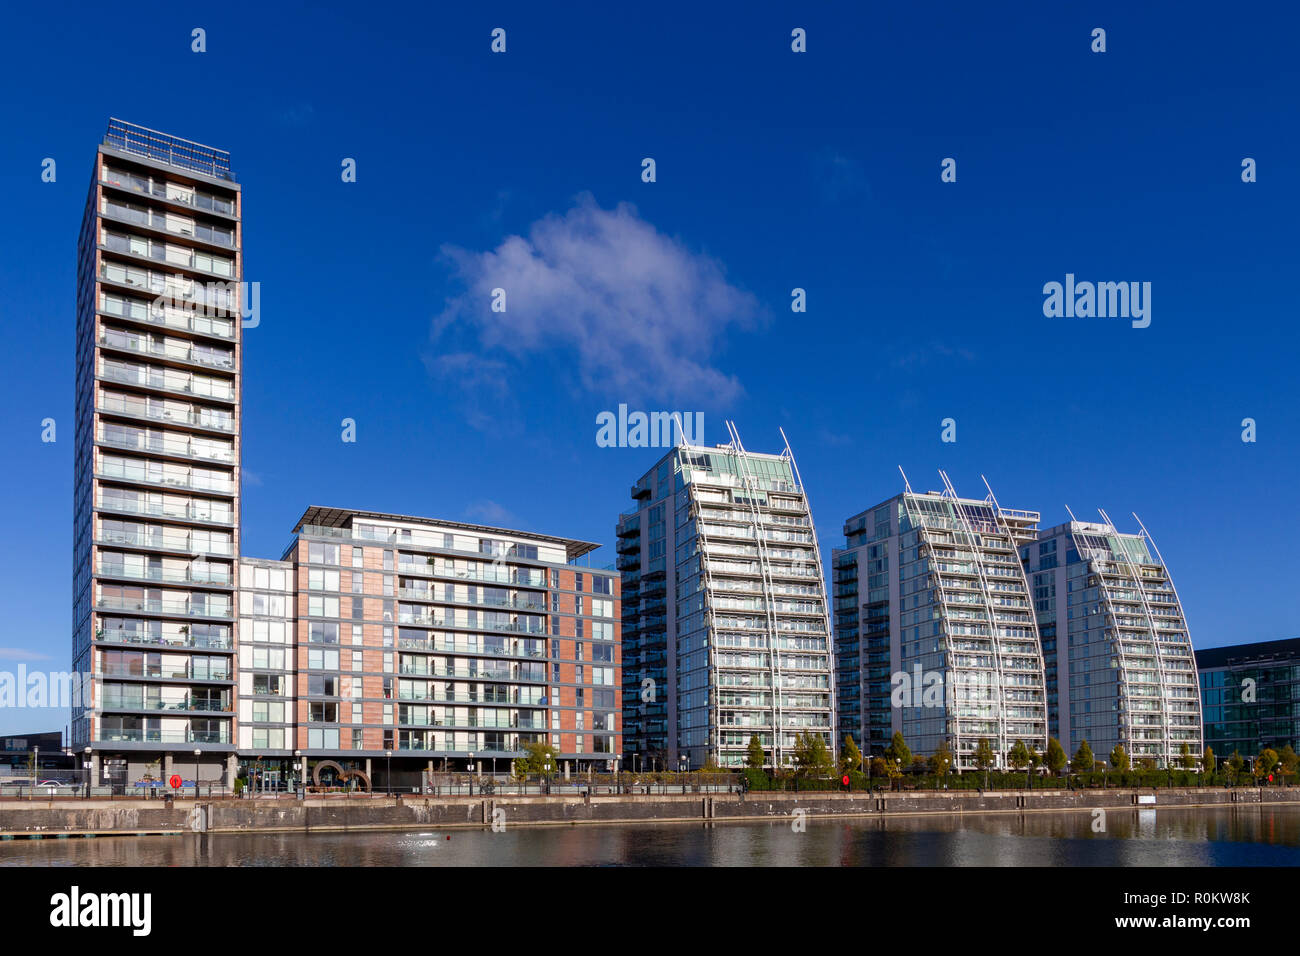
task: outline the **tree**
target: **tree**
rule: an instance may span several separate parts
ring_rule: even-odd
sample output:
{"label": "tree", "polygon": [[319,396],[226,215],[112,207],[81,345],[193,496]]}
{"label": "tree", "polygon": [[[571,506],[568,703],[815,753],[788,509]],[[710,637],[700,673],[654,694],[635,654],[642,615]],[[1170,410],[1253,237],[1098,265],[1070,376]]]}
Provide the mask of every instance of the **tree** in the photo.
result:
{"label": "tree", "polygon": [[1008,752],[1007,757],[1008,763],[1011,768],[1018,771],[1026,768],[1029,764],[1029,752],[1023,740],[1017,739]]}
{"label": "tree", "polygon": [[946,740],[940,743],[929,759],[929,768],[935,775],[940,777],[947,773],[953,762],[953,755]]}
{"label": "tree", "polygon": [[1125,748],[1118,742],[1111,752],[1109,760],[1112,767],[1118,771],[1124,772],[1130,769],[1130,760]]}
{"label": "tree", "polygon": [[1094,769],[1095,763],[1095,757],[1086,739],[1083,739],[1071,762],[1071,769],[1076,773],[1090,772]]}
{"label": "tree", "polygon": [[912,758],[911,769],[913,773],[924,773],[927,768],[927,761],[925,757],[919,754],[913,754]]}
{"label": "tree", "polygon": [[1185,741],[1181,746],[1179,760],[1180,767],[1185,770],[1193,770],[1196,765],[1196,759],[1192,754],[1188,745]]}
{"label": "tree", "polygon": [[877,756],[870,759],[870,772],[873,777],[885,777],[892,776],[891,772],[893,765],[889,763],[882,757]]}
{"label": "tree", "polygon": [[860,770],[863,760],[862,753],[850,735],[845,735],[844,744],[840,754],[839,766],[841,775]]}
{"label": "tree", "polygon": [[1059,741],[1055,737],[1050,737],[1046,751],[1043,758],[1044,765],[1054,774],[1058,773],[1065,768],[1067,761],[1066,755]]}
{"label": "tree", "polygon": [[762,770],[766,762],[766,755],[761,742],[757,734],[752,734],[748,744],[746,760],[746,766],[751,769]]}
{"label": "tree", "polygon": [[1268,776],[1277,766],[1279,762],[1279,756],[1276,750],[1269,748],[1263,748],[1254,762],[1254,776],[1258,779],[1262,779]]}
{"label": "tree", "polygon": [[1300,766],[1300,757],[1289,743],[1279,753],[1279,771],[1285,782],[1285,779],[1295,774]]}
{"label": "tree", "polygon": [[974,752],[974,759],[977,769],[982,771],[986,771],[992,767],[995,761],[995,756],[987,738],[981,738]]}
{"label": "tree", "polygon": [[1037,768],[1043,763],[1043,757],[1032,745],[1027,748],[1028,761],[1031,772],[1036,772]]}
{"label": "tree", "polygon": [[832,766],[832,761],[829,749],[821,735],[810,731],[796,735],[794,757],[797,775],[806,777],[827,775]]}
{"label": "tree", "polygon": [[892,737],[890,746],[884,751],[888,763],[895,764],[900,768],[907,768],[912,763],[912,755],[910,749],[906,744],[902,732],[895,732]]}
{"label": "tree", "polygon": [[1232,757],[1228,760],[1227,765],[1234,778],[1240,775],[1244,767],[1245,763],[1244,758],[1242,758],[1238,751],[1234,750]]}
{"label": "tree", "polygon": [[1201,768],[1203,772],[1208,772],[1213,773],[1216,769],[1216,758],[1213,749],[1207,745],[1203,752]]}
{"label": "tree", "polygon": [[548,770],[555,770],[558,766],[558,753],[550,746],[541,742],[534,742],[526,745],[524,757],[515,760],[515,775],[521,777],[546,774]]}

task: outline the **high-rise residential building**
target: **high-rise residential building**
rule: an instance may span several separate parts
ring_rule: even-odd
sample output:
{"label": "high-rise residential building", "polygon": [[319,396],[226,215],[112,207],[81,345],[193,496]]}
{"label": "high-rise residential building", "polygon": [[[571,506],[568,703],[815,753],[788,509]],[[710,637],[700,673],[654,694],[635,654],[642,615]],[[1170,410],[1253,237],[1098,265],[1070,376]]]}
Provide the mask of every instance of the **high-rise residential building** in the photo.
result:
{"label": "high-rise residential building", "polygon": [[1300,751],[1300,640],[1295,638],[1204,649],[1196,652],[1204,723],[1204,746],[1212,748],[1219,763],[1236,752],[1245,757],[1253,757],[1266,747],[1279,751],[1287,746]]}
{"label": "high-rise residential building", "polygon": [[751,736],[758,736],[770,765],[790,765],[799,734],[816,734],[832,747],[833,697],[829,622],[821,561],[809,503],[788,443],[780,455],[747,452],[730,422],[731,442],[715,447],[683,443],[671,450],[631,488],[637,508],[621,515],[617,526],[619,565],[623,586],[623,670],[624,766],[697,769],[713,761],[723,767],[743,766]]}
{"label": "high-rise residential building", "polygon": [[943,472],[944,491],[914,492],[908,484],[904,492],[847,520],[844,527],[846,546],[833,553],[838,732],[852,736],[866,754],[880,755],[899,731],[912,752],[929,756],[946,743],[958,770],[974,769],[980,741],[987,741],[997,767],[1005,766],[1008,752],[1018,740],[1042,752],[1047,740],[1044,661],[1018,548],[1035,536],[1039,513],[1002,508],[991,493],[986,499],[960,498]]}
{"label": "high-rise residential building", "polygon": [[1053,734],[1072,755],[1086,738],[1096,758],[1104,761],[1119,743],[1133,762],[1149,758],[1160,767],[1176,765],[1185,748],[1194,757],[1202,752],[1202,728],[1195,660],[1185,617],[1169,572],[1144,526],[1138,533],[1121,533],[1103,511],[1101,523],[1072,520],[1039,532],[1036,541],[1022,545],[1022,555],[1031,578],[1035,610],[1047,652],[1053,706],[1049,718]]}
{"label": "high-rise residential building", "polygon": [[113,119],[97,151],[78,244],[76,407],[74,508],[73,669],[93,675],[89,697],[72,710],[71,744],[111,760],[103,771],[114,780],[138,778],[147,766],[168,774],[176,760],[192,774],[197,759],[205,778],[223,774],[233,761],[235,601],[239,547],[241,198],[227,152]]}
{"label": "high-rise residential building", "polygon": [[[325,758],[374,775],[381,767],[404,785],[418,786],[424,771],[507,771],[530,743],[550,744],[558,756],[557,771],[613,770],[621,750],[620,711],[619,579],[614,569],[596,569],[578,563],[599,545],[572,539],[464,523],[375,512],[310,507],[301,518],[281,562],[265,562],[266,581],[245,582],[245,629],[240,650],[240,750],[260,756],[256,770],[288,772],[297,750],[312,764]],[[288,601],[277,603],[281,571],[288,576]],[[256,628],[265,616],[266,637]],[[265,589],[267,604],[255,603]]]}

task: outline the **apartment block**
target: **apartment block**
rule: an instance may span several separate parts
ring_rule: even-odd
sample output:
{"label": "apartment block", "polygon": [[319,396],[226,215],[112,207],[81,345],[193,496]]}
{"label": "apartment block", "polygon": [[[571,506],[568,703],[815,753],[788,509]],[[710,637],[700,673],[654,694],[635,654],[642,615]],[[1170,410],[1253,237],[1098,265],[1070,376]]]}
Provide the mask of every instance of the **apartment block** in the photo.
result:
{"label": "apartment block", "polygon": [[1204,723],[1204,745],[1212,748],[1220,763],[1235,752],[1245,757],[1258,755],[1265,747],[1279,751],[1287,745],[1300,751],[1300,639],[1293,638],[1204,649],[1196,652]]}
{"label": "apartment block", "polygon": [[833,552],[838,733],[851,735],[867,755],[880,755],[899,731],[913,752],[928,755],[947,743],[958,771],[975,768],[975,749],[987,739],[998,766],[1005,766],[1007,751],[1019,740],[1042,751],[1047,741],[1044,660],[1018,548],[1034,539],[1039,513],[1001,508],[991,491],[986,499],[960,498],[943,472],[944,490],[915,493],[910,489],[845,521],[846,546]]}
{"label": "apartment block", "polygon": [[[266,604],[269,639],[261,657],[256,630],[245,635],[240,657],[241,693],[250,677],[255,709],[264,699],[271,709],[252,713],[250,734],[267,733],[261,757],[327,759],[374,774],[377,757],[405,784],[418,785],[420,773],[465,770],[505,772],[530,743],[548,743],[558,753],[559,771],[612,771],[621,749],[619,581],[616,573],[579,564],[598,544],[472,524],[373,512],[311,507],[302,515],[282,561],[268,564],[271,584],[278,567],[292,578],[284,643],[276,645],[278,604]],[[284,704],[286,734],[281,748],[277,744],[279,704]],[[246,718],[241,708],[241,752]]]}
{"label": "apartment block", "polygon": [[1052,704],[1049,720],[1053,733],[1071,755],[1085,738],[1098,759],[1106,759],[1117,744],[1122,744],[1131,760],[1151,759],[1158,767],[1176,766],[1184,748],[1194,756],[1202,753],[1202,720],[1195,659],[1185,617],[1169,571],[1144,526],[1138,533],[1120,533],[1103,511],[1102,522],[1071,521],[1039,532],[1035,542],[1022,545],[1022,555],[1032,582],[1034,606],[1047,653]]}
{"label": "apartment block", "polygon": [[227,152],[113,119],[97,150],[78,243],[77,287],[72,660],[75,670],[92,675],[90,698],[72,709],[71,746],[93,748],[97,782],[101,754],[108,758],[103,779],[115,782],[201,762],[204,779],[226,774],[233,762],[237,563],[239,551],[241,194]]}
{"label": "apartment block", "polygon": [[630,769],[697,769],[712,761],[723,767],[743,766],[750,737],[757,734],[772,765],[790,765],[797,735],[813,732],[832,745],[833,697],[829,622],[820,555],[807,497],[789,446],[780,455],[747,452],[731,425],[731,443],[712,447],[684,443],[672,449],[631,488],[636,508],[620,516],[616,531],[623,590],[623,673],[624,765]]}

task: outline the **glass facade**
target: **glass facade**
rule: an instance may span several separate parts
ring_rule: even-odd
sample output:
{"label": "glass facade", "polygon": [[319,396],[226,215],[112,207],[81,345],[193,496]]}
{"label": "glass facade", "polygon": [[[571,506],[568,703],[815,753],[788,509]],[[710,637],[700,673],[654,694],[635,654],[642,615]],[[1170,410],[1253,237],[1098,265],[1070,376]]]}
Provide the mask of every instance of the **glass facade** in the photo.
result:
{"label": "glass facade", "polygon": [[1236,752],[1245,757],[1257,755],[1262,749],[1300,748],[1300,639],[1290,639],[1200,650],[1196,654],[1204,723],[1204,745],[1212,748],[1220,762]]}
{"label": "glass facade", "polygon": [[1184,750],[1194,756],[1202,751],[1200,700],[1196,685],[1196,666],[1186,622],[1171,578],[1147,534],[1121,534],[1110,523],[1073,522],[1040,532],[1038,541],[1021,549],[1034,583],[1035,606],[1041,626],[1052,628],[1053,734],[1071,754],[1086,739],[1098,759],[1104,759],[1121,743],[1132,761],[1147,759],[1159,767],[1176,765]]}
{"label": "glass facade", "polygon": [[1046,742],[1045,676],[1040,644],[1018,548],[1035,531],[1038,513],[1001,509],[994,500],[960,499],[949,486],[947,492],[904,493],[845,522],[846,547],[835,554],[839,698],[857,694],[858,705],[841,710],[839,727],[872,754],[880,755],[898,731],[914,753],[929,755],[946,743],[958,770],[974,769],[976,748],[986,739],[1000,767],[1017,739],[1041,750]]}
{"label": "glass facade", "polygon": [[831,746],[833,701],[830,628],[821,563],[807,500],[790,455],[749,454],[735,444],[711,448],[681,445],[634,486],[633,495],[643,506],[621,517],[618,528],[625,600],[625,727],[634,728],[624,740],[626,766],[701,767],[712,761],[723,767],[743,766],[750,737],[758,736],[771,763],[789,764],[798,734],[817,733]]}

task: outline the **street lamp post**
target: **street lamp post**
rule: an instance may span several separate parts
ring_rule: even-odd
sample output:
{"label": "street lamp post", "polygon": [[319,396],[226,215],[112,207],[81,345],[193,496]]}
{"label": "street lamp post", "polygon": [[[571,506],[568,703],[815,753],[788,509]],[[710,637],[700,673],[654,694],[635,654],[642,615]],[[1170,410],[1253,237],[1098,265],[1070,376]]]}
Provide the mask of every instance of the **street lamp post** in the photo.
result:
{"label": "street lamp post", "polygon": [[298,785],[296,788],[300,800],[305,796],[305,785],[306,761],[302,754],[302,750],[294,750],[295,763],[294,767],[298,777]]}
{"label": "street lamp post", "polygon": [[469,776],[469,791],[472,795],[474,786],[475,768],[474,761],[475,753],[469,750],[468,754],[467,769]]}
{"label": "street lamp post", "polygon": [[195,795],[196,801],[199,797],[199,762],[201,755],[201,751],[199,748],[195,748],[193,752],[195,760]]}
{"label": "street lamp post", "polygon": [[92,749],[88,744],[84,749],[84,759],[83,763],[85,771],[85,777],[86,781],[85,788],[85,795],[89,799],[92,782],[91,778],[92,762]]}
{"label": "street lamp post", "polygon": [[386,794],[391,796],[391,750],[385,750],[386,762]]}

